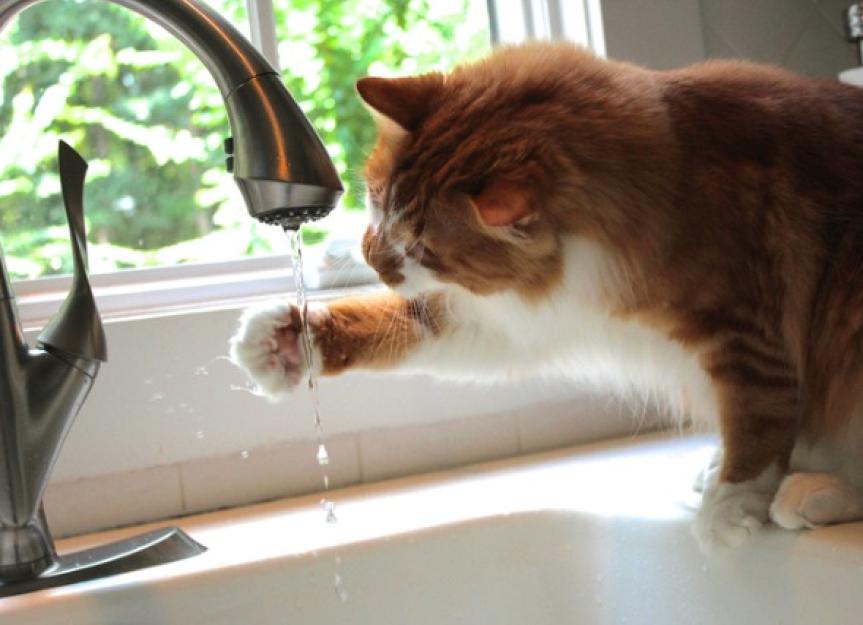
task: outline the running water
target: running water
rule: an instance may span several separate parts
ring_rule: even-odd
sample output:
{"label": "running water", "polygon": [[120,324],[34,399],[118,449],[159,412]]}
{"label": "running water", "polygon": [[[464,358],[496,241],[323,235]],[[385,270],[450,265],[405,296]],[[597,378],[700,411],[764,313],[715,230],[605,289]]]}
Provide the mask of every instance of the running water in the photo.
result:
{"label": "running water", "polygon": [[320,466],[325,466],[329,464],[329,455],[324,442],[324,432],[320,415],[320,409],[318,387],[308,317],[308,304],[303,277],[303,262],[299,228],[295,230],[287,228],[285,230],[290,239],[293,270],[297,302],[297,306],[302,313],[303,325],[301,336],[303,351],[308,371],[308,387],[312,397],[314,416],[314,422],[317,444],[317,460]]}
{"label": "running water", "polygon": [[[315,432],[317,445],[316,459],[322,470],[324,491],[328,492],[330,483],[327,468],[330,462],[330,456],[325,444],[325,435],[321,419],[318,386],[308,318],[308,304],[303,277],[303,264],[300,229],[284,228],[290,242],[297,306],[302,313],[303,327],[301,333],[302,346],[308,372],[308,386],[312,400]],[[342,579],[339,573],[341,559],[337,553],[334,562],[334,580],[335,590],[340,600],[344,602],[348,600],[348,594],[344,588]],[[334,502],[325,497],[319,502],[325,514],[325,519],[328,524],[338,523]]]}

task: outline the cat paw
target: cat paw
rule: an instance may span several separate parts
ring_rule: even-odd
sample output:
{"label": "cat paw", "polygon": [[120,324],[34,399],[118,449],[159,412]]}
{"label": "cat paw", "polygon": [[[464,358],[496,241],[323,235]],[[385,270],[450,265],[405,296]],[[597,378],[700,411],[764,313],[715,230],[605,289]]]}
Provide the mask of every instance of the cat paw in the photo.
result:
{"label": "cat paw", "polygon": [[768,469],[765,474],[755,479],[738,483],[720,482],[709,485],[704,493],[701,507],[696,517],[693,532],[700,546],[705,553],[713,553],[725,549],[738,547],[744,543],[766,523],[769,517],[769,509],[779,478],[778,470]]}
{"label": "cat paw", "polygon": [[[298,308],[293,305],[280,303],[247,309],[241,317],[239,328],[230,342],[230,359],[245,370],[261,394],[274,397],[290,392],[301,382],[307,373],[307,360],[301,339],[302,317]],[[310,309],[308,315],[318,317],[325,314],[325,309]]]}
{"label": "cat paw", "polygon": [[775,524],[786,529],[795,530],[805,528],[812,528],[832,523],[844,522],[863,519],[863,502],[860,495],[835,475],[820,473],[795,473],[788,476],[783,480],[770,508],[770,517]]}
{"label": "cat paw", "polygon": [[709,489],[714,488],[718,481],[720,469],[723,457],[723,451],[721,447],[715,451],[707,465],[697,474],[692,487],[695,492],[700,493],[704,493]]}

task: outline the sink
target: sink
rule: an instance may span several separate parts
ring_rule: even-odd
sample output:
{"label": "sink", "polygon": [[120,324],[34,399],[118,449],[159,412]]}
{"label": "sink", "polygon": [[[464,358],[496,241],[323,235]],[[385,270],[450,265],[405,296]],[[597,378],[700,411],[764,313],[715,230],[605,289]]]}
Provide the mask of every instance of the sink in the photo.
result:
{"label": "sink", "polygon": [[[431,625],[690,624],[771,623],[837,625],[858,622],[863,606],[863,525],[851,524],[797,534],[769,527],[742,549],[710,558],[701,554],[688,528],[698,499],[689,488],[698,470],[712,453],[713,441],[701,437],[651,436],[628,439],[327,493],[335,505],[336,523],[328,523],[318,495],[224,511],[173,521],[210,549],[199,557],[111,578],[0,600],[0,623],[23,625],[178,624]],[[60,542],[60,548],[74,549],[148,529],[144,526]]]}

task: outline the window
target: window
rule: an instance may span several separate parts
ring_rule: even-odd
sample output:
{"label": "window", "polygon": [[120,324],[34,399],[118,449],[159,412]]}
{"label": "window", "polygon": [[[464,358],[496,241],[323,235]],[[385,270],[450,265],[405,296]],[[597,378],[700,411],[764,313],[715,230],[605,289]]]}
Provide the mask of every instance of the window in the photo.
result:
{"label": "window", "polygon": [[[282,482],[286,474],[273,472],[265,459],[311,436],[310,408],[304,393],[275,405],[243,392],[244,376],[221,358],[243,302],[237,298],[291,291],[289,260],[276,253],[288,246],[279,229],[266,227],[260,236],[275,235],[270,250],[260,241],[253,258],[226,261],[223,247],[217,250],[219,262],[122,269],[94,276],[101,313],[124,313],[106,326],[110,357],[70,433],[52,479],[102,491],[104,475],[114,490],[139,494],[146,483],[146,514],[163,517],[260,498],[262,475],[280,475],[269,483]],[[141,182],[148,173],[132,156],[147,165],[156,160],[145,141],[155,126],[164,138],[184,131],[187,144],[202,141],[205,149],[176,166],[196,172],[187,194],[197,203],[215,197],[211,204],[195,204],[189,213],[211,220],[188,246],[235,225],[231,238],[257,228],[238,198],[221,221],[221,193],[234,193],[234,181],[222,171],[221,139],[228,131],[219,97],[203,67],[177,43],[154,26],[137,21],[138,34],[126,48],[113,43],[116,33],[138,17],[106,2],[66,0],[37,5],[30,9],[76,7],[80,12],[43,16],[45,36],[31,45],[15,24],[2,36],[0,61],[5,97],[0,114],[0,141],[11,133],[12,101],[34,84],[23,109],[24,120],[36,117],[41,129],[26,136],[33,146],[44,140],[46,158],[30,168],[26,150],[17,162],[3,160],[0,185],[12,181],[23,189],[6,187],[0,195],[0,237],[8,249],[17,236],[15,258],[26,265],[18,275],[28,276],[29,248],[50,259],[44,246],[53,245],[61,260],[68,248],[52,159],[58,134],[73,142],[91,163],[87,192],[88,211],[95,211],[94,184],[105,185],[104,199],[113,203],[128,183],[142,201],[160,199]],[[406,73],[444,66],[487,48],[490,23],[486,0],[275,0],[274,13],[282,70],[297,98],[317,124],[331,149],[348,185],[358,184],[358,163],[346,159],[348,152],[362,158],[361,140],[349,127],[350,122],[371,134],[370,124],[353,93],[353,72]],[[501,429],[499,424],[490,425],[488,391],[463,385],[429,386],[427,378],[383,375],[333,379],[321,395],[329,435],[346,434],[348,447],[363,444],[357,433],[400,425],[436,424],[443,419],[477,417],[480,429],[469,426],[471,432]],[[94,109],[82,123],[64,123],[61,107],[37,113],[47,91],[62,81],[62,72],[79,72],[97,59],[81,59],[82,50],[107,32],[112,38],[98,50],[118,67],[104,75],[89,74],[81,99],[121,84],[125,64],[138,64],[126,107],[70,98],[80,108]],[[496,395],[494,405],[505,411],[515,433],[517,412],[524,412],[527,446],[561,438],[555,422],[570,414],[547,405],[572,396],[571,387],[542,385],[534,388],[517,387]],[[68,277],[50,276],[16,282],[19,309],[31,342],[68,287]],[[77,530],[141,520],[139,499],[113,498],[73,527]],[[197,489],[194,475],[205,476],[212,466],[229,467],[243,477],[230,488]],[[588,426],[579,420],[578,435],[591,438],[628,429],[599,409]],[[339,228],[365,219],[347,198],[336,224],[316,224],[309,236],[322,237],[321,227]],[[432,401],[405,412],[404,398],[447,393],[446,417]],[[242,25],[248,16],[240,0],[223,0],[217,4]],[[179,241],[162,247],[128,248],[130,255],[154,255],[187,244]],[[100,155],[101,141],[121,140],[118,158]],[[131,125],[106,126],[97,115],[102,108]],[[88,215],[92,244],[102,246],[95,214]],[[114,137],[117,129],[143,127],[143,136]],[[133,315],[174,306],[182,307],[182,314]],[[78,512],[73,507],[49,510],[49,521]],[[87,35],[74,39],[64,33],[84,28],[75,19],[91,24]],[[357,118],[339,124],[348,98]],[[323,44],[327,31],[341,51],[334,54]],[[25,53],[48,56],[26,69]],[[542,402],[544,419],[536,419],[529,407]],[[252,26],[249,34],[266,44],[266,33]],[[337,256],[333,230],[324,247]],[[174,168],[176,154],[155,164]],[[268,0],[249,0],[255,9],[267,8]],[[499,0],[510,8],[535,3]],[[346,79],[342,90],[332,88],[340,74]],[[34,221],[56,211],[46,226]],[[117,488],[127,474],[133,488]],[[166,113],[178,110],[184,125]],[[144,47],[151,40],[168,49]],[[135,108],[138,97],[150,108]],[[353,71],[354,61],[370,64]],[[213,307],[214,298],[231,301]],[[579,406],[594,406],[579,396]],[[169,145],[189,150],[181,141]],[[215,182],[203,175],[212,169]],[[122,247],[109,239],[104,245]]]}
{"label": "window", "polygon": [[[221,97],[207,71],[192,53],[164,30],[131,11],[101,0],[47,0],[25,10],[0,37],[0,78],[4,87],[0,110],[0,236],[9,269],[21,297],[22,319],[30,325],[38,324],[54,311],[68,286],[71,259],[56,167],[56,142],[61,137],[75,146],[90,163],[85,195],[91,272],[102,312],[147,310],[290,290],[286,241],[281,231],[250,219],[232,177],[224,171],[222,141],[229,129]],[[567,36],[601,50],[598,1],[513,0],[210,0],[278,66],[289,89],[318,129],[348,189],[342,204],[330,218],[304,228],[305,246],[328,241],[308,251],[312,264],[339,266],[358,254],[351,246],[363,229],[361,166],[375,132],[354,90],[353,82],[363,74],[407,74],[448,67],[486,52],[492,40],[510,42],[532,37]],[[375,277],[354,262],[352,271],[319,272],[318,286],[332,286]]]}
{"label": "window", "polygon": [[[193,54],[164,30],[131,11],[100,0],[50,0],[24,10],[0,42],[0,74],[4,92],[0,120],[0,228],[8,267],[14,280],[67,273],[72,265],[56,167],[56,141],[63,137],[91,163],[86,186],[86,206],[91,272],[95,274],[133,268],[216,261],[286,252],[282,231],[250,220],[231,176],[225,172],[221,140],[230,133],[221,97],[210,76]],[[488,48],[488,23],[483,0],[290,0],[278,2],[250,2],[254,13],[272,13],[286,83],[321,135],[347,186],[344,200],[333,218],[305,229],[306,244],[316,243],[362,208],[360,167],[375,132],[353,88],[354,81],[366,73],[408,73],[449,66],[457,60],[477,56]],[[247,9],[243,0],[209,1],[249,36]]]}

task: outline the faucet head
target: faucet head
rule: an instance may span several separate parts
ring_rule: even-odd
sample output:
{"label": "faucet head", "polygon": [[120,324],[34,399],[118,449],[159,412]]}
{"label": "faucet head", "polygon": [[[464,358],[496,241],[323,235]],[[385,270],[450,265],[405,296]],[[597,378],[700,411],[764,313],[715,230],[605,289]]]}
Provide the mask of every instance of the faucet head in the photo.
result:
{"label": "faucet head", "polygon": [[319,137],[276,73],[256,75],[232,91],[226,99],[226,103],[233,136],[226,146],[229,153],[228,164],[244,197],[250,215],[265,223],[277,224],[289,229],[297,229],[303,223],[322,218],[331,212],[343,192],[343,187],[336,170]]}

